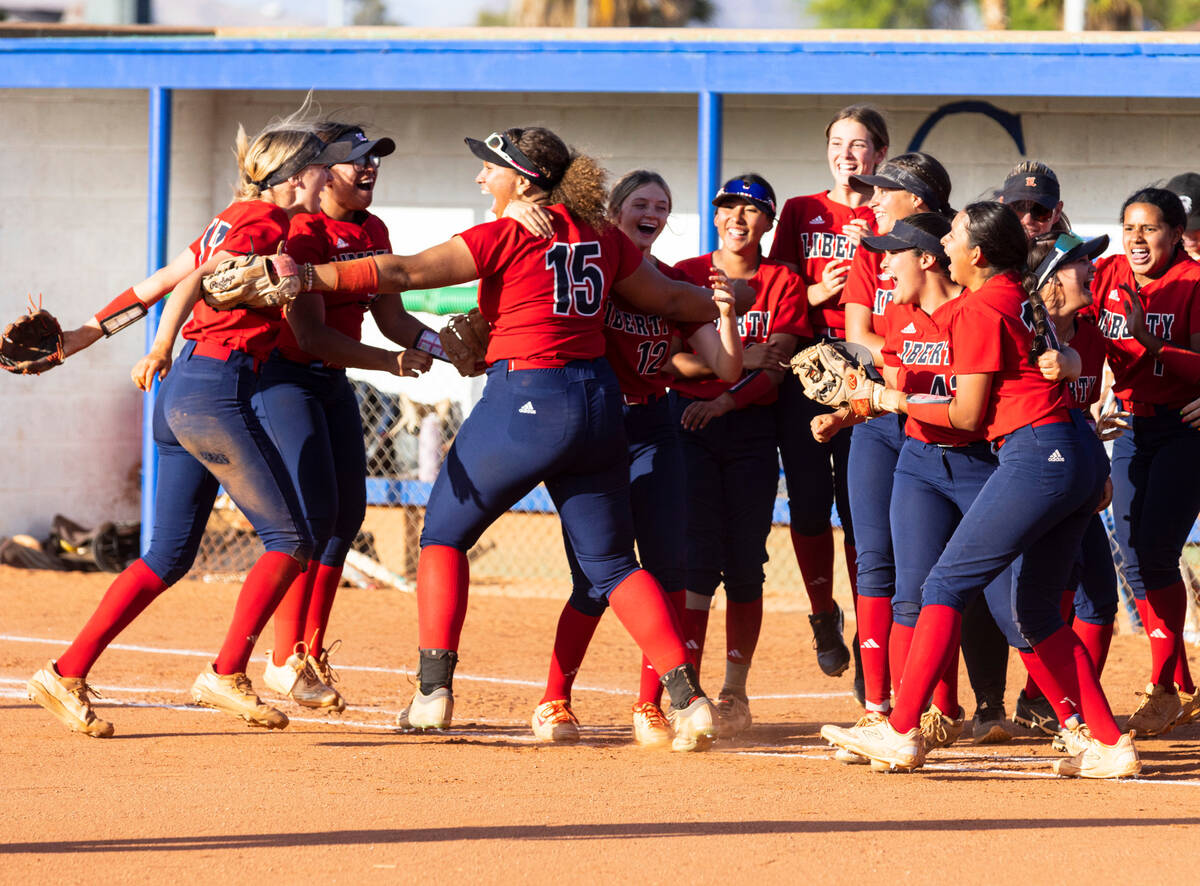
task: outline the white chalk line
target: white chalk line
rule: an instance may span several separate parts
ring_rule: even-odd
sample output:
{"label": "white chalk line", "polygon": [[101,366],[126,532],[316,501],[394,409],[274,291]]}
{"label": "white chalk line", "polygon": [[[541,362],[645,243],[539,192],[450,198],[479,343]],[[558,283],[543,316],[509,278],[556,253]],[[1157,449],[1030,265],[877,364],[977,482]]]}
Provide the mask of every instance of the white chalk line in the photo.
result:
{"label": "white chalk line", "polygon": [[[488,726],[513,726],[524,722],[507,720],[479,720],[481,728],[457,727],[447,731],[429,733],[436,737],[482,737],[497,738],[529,744],[547,744],[524,732],[497,731]],[[923,768],[928,771],[1024,778],[1062,778],[1052,772],[1010,769],[958,763],[926,762]],[[715,752],[722,755],[799,759],[819,761],[833,761],[833,753],[813,753],[807,749],[819,746],[802,744],[799,750],[760,751],[717,748]],[[380,723],[368,721],[293,716],[289,715],[289,722],[336,728],[349,728],[400,733],[393,723]],[[192,704],[176,704],[137,700],[111,701],[109,707],[154,708],[187,713],[218,714],[222,712]],[[1117,780],[1123,783],[1200,787],[1200,780],[1143,778],[1126,778]],[[591,733],[598,738],[625,734],[624,727],[604,726],[580,726],[583,733]],[[105,691],[125,693],[166,692],[176,691],[116,686],[99,687]],[[1010,763],[1050,763],[1047,757],[1014,756],[1003,758]],[[0,688],[0,698],[27,700],[24,690]],[[24,680],[0,677],[0,684],[23,685]],[[575,746],[603,746],[582,739]]]}
{"label": "white chalk line", "polygon": [[[210,660],[214,654],[210,651],[185,650],[115,643],[109,645],[107,649],[151,654],[202,658]],[[544,681],[470,674],[456,672],[454,676],[457,680],[536,688],[544,688]],[[811,693],[754,695],[748,696],[752,700],[833,699],[851,697],[849,692]],[[413,678],[413,671],[403,668],[337,664],[336,671],[376,673]],[[0,641],[54,645],[65,648],[72,641],[55,639],[0,634]],[[613,695],[632,695],[634,690],[575,684],[572,691],[592,692]]]}

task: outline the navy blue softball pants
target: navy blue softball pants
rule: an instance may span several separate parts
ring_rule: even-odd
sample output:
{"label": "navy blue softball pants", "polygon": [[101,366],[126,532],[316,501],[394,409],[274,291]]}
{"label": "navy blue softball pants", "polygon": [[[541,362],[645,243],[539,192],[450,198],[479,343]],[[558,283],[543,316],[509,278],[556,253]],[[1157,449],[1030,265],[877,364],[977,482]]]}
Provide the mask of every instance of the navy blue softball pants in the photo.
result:
{"label": "navy blue softball pants", "polygon": [[946,605],[963,612],[968,602],[1011,566],[1016,579],[1011,585],[1012,609],[1017,627],[1029,646],[1036,646],[1063,626],[1059,603],[1088,522],[1100,500],[1109,464],[1098,438],[1080,414],[1073,412],[1069,421],[1035,427],[1027,425],[1007,435],[998,453],[998,464],[954,532],[923,585],[923,605]]}
{"label": "navy blue softball pants", "polygon": [[541,482],[547,486],[578,564],[596,596],[606,599],[613,589],[639,567],[634,554],[634,533],[630,502],[629,458],[618,382],[605,359],[574,361],[561,368],[509,370],[507,360],[489,366],[483,395],[462,425],[431,491],[420,545],[449,546],[466,553],[492,522]]}
{"label": "navy blue softball pants", "polygon": [[[668,593],[684,590],[684,553],[686,541],[684,467],[677,423],[673,417],[667,397],[663,396],[649,403],[623,406],[624,424],[628,442],[628,463],[633,521],[639,557],[643,567],[654,576]],[[575,557],[570,539],[564,529],[564,538],[573,581],[570,604],[582,613],[599,617],[607,606],[606,597],[596,594]]]}
{"label": "navy blue softball pants", "polygon": [[906,440],[904,416],[888,414],[856,426],[850,443],[847,470],[850,512],[852,516],[857,556],[857,590],[859,594],[872,597],[892,597],[895,591],[895,567],[890,512],[896,466]]}
{"label": "navy blue softball pants", "polygon": [[224,360],[194,354],[195,342],[187,343],[158,391],[153,418],[153,434],[159,458],[155,515],[149,550],[141,559],[168,586],[184,576],[193,563],[219,488],[223,487],[255,529],[266,550],[286,554],[304,563],[311,555],[313,543],[304,521],[302,509],[281,457],[255,414],[251,399],[258,384],[253,357],[235,350]]}
{"label": "navy blue softball pants", "polygon": [[1132,428],[1114,441],[1112,458],[1113,506],[1115,534],[1123,555],[1125,575],[1136,597],[1145,600],[1146,589],[1158,590],[1181,580],[1178,561],[1200,507],[1200,430],[1191,428],[1182,421],[1178,410],[1156,406],[1156,415],[1132,418]]}
{"label": "navy blue softball pants", "polygon": [[327,566],[340,567],[364,519],[366,507],[366,456],[357,398],[344,370],[295,363],[276,354],[263,365],[253,403],[258,416],[280,453],[302,504],[305,520],[315,543],[314,559]]}
{"label": "navy blue softball pants", "polygon": [[[750,603],[762,597],[767,538],[770,530],[778,486],[775,416],[770,406],[751,405],[711,420],[704,428],[696,431],[680,430],[686,478],[687,554],[685,586],[689,592],[711,597],[723,581],[728,601]],[[672,391],[671,404],[677,424],[691,399]]]}

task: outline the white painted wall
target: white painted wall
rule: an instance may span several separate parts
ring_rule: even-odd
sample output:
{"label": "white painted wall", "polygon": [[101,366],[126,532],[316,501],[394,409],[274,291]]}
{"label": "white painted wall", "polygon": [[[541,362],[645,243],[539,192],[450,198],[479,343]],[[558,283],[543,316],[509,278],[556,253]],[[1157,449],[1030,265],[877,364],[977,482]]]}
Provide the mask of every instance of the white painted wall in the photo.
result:
{"label": "white painted wall", "polygon": [[[142,92],[0,90],[0,148],[7,161],[0,188],[0,320],[17,315],[28,292],[44,294],[46,305],[70,325],[80,323],[122,289],[145,275],[147,101]],[[677,213],[659,251],[668,260],[694,254],[698,224],[711,210],[698,211],[695,190],[695,101],[692,96],[450,94],[400,93],[326,93],[318,96],[325,113],[365,122],[371,132],[395,137],[400,150],[385,161],[375,202],[395,220],[397,251],[414,251],[483,218],[490,203],[473,182],[478,164],[461,143],[464,135],[480,136],[509,125],[546,124],[618,174],[640,165],[660,170],[674,186]],[[44,533],[58,511],[85,523],[137,517],[141,399],[127,378],[129,369],[143,351],[143,329],[135,327],[71,359],[67,365],[39,378],[0,378],[0,533]],[[1028,154],[1052,164],[1061,178],[1068,213],[1077,227],[1114,229],[1118,205],[1135,188],[1187,169],[1200,136],[1200,101],[1041,99],[993,100],[1023,118]],[[301,103],[299,92],[176,93],[170,251],[182,250],[229,199],[235,170],[231,147],[239,120],[251,131]],[[727,97],[725,102],[725,174],[754,170],[766,175],[782,198],[827,187],[822,130],[835,110],[862,97]],[[991,120],[976,116],[947,118],[923,146],[944,162],[955,180],[953,203],[962,205],[996,184],[1020,157],[1011,142]],[[892,97],[879,102],[890,118],[894,153],[902,152],[927,113],[958,95],[939,99]]]}

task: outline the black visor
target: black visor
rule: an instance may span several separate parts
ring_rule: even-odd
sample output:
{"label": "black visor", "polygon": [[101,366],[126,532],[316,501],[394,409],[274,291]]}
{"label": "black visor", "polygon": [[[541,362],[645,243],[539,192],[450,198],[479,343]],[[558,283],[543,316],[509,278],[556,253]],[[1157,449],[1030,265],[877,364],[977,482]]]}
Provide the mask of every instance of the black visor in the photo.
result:
{"label": "black visor", "polygon": [[330,166],[347,161],[353,149],[349,143],[340,141],[327,144],[316,136],[310,133],[297,151],[262,181],[257,183],[260,188],[268,188],[280,184],[310,165]]}
{"label": "black visor", "polygon": [[894,222],[892,229],[888,235],[864,236],[861,241],[863,246],[871,252],[894,252],[917,249],[934,256],[940,260],[946,260],[946,254],[939,238],[921,229],[907,223],[902,219]]}
{"label": "black visor", "polygon": [[853,183],[891,190],[904,190],[920,198],[931,211],[940,211],[944,208],[941,200],[927,182],[916,175],[891,163],[886,163],[873,175],[852,175],[849,180]]}

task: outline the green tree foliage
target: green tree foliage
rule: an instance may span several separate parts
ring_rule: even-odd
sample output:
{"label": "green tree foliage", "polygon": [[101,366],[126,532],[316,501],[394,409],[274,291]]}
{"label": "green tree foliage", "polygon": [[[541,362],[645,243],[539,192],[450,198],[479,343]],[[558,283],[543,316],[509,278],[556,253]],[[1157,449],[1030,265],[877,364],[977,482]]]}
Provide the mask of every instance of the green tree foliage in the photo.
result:
{"label": "green tree foliage", "polygon": [[[814,0],[809,7],[824,27],[851,28],[925,28],[944,25],[947,15],[953,15],[960,5],[960,0],[825,0]],[[1179,29],[1200,21],[1200,0],[1089,0],[1087,7],[1087,28],[1098,30]],[[1063,0],[1004,0],[1006,26],[1012,30],[1052,30],[1061,28]]]}

